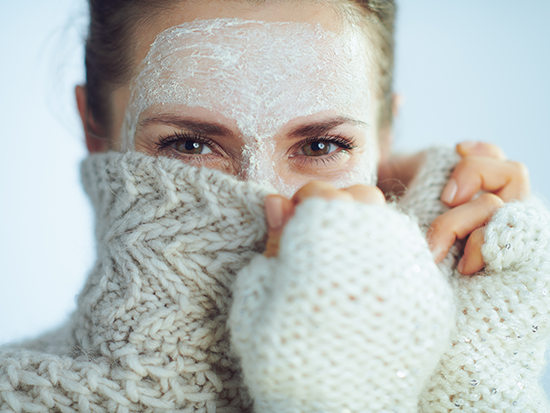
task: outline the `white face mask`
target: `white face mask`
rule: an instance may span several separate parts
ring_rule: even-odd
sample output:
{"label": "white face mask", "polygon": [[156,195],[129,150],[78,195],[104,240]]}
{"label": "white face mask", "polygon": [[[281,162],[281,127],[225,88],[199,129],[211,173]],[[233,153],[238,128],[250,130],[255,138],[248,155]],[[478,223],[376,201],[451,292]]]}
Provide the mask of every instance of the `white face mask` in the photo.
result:
{"label": "white face mask", "polygon": [[[367,70],[369,57],[364,36],[356,29],[348,28],[337,34],[324,29],[319,25],[288,22],[271,23],[236,19],[216,19],[212,20],[199,20],[173,27],[160,34],[152,45],[132,86],[130,100],[122,133],[122,141],[127,151],[133,149],[135,132],[141,114],[148,109],[202,108],[219,113],[235,122],[244,139],[243,156],[247,178],[282,189],[273,167],[272,155],[275,147],[273,137],[281,127],[296,118],[328,111],[369,123],[370,91]],[[365,155],[350,182],[342,182],[341,186],[356,183],[374,184],[378,153],[374,135],[369,132]]]}

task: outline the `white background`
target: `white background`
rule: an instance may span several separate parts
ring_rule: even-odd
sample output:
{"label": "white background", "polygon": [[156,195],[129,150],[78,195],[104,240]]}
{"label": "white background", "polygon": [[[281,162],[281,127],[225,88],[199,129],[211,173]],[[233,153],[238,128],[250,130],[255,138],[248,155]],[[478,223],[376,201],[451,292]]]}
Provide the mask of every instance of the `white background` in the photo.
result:
{"label": "white background", "polygon": [[[0,344],[30,336],[59,324],[75,307],[74,300],[93,261],[94,245],[90,210],[79,183],[78,165],[86,153],[73,99],[74,85],[83,81],[83,43],[87,20],[85,3],[72,0],[34,0],[14,1],[0,0],[0,116],[2,128],[0,161]],[[534,191],[549,199],[550,141],[550,0],[460,0],[401,0],[398,19],[396,89],[405,99],[396,127],[396,148],[414,151],[435,143],[453,144],[462,140],[482,140],[498,143],[512,159],[524,162],[530,168]],[[545,388],[550,391],[549,375],[545,380]]]}

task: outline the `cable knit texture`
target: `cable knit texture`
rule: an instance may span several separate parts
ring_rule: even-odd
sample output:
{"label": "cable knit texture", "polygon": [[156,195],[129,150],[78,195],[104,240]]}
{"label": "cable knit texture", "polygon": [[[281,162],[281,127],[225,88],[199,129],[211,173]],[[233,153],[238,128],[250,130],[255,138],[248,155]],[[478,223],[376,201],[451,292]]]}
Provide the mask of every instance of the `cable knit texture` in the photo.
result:
{"label": "cable knit texture", "polygon": [[78,308],[68,327],[33,342],[2,350],[0,354],[0,411],[35,412],[161,412],[172,411],[197,412],[238,412],[250,410],[251,402],[242,389],[237,362],[230,358],[226,319],[231,296],[230,287],[238,270],[263,248],[265,233],[263,201],[267,191],[252,183],[243,183],[215,171],[190,167],[176,160],[150,157],[139,153],[119,154],[93,155],[82,164],[84,185],[96,210],[97,261],[78,300]]}
{"label": "cable knit texture", "polygon": [[532,201],[509,203],[498,211],[487,226],[483,253],[487,268],[471,278],[454,272],[461,245],[455,245],[441,266],[433,265],[424,234],[430,222],[447,208],[437,199],[457,158],[449,149],[432,149],[412,187],[397,205],[378,206],[312,199],[299,206],[282,239],[279,257],[270,259],[261,256],[266,234],[263,200],[270,191],[253,183],[244,183],[216,171],[191,167],[175,160],[136,153],[92,155],[82,164],[83,182],[96,210],[97,261],[79,298],[77,310],[66,325],[37,339],[0,348],[0,411],[33,412],[266,412],[540,412],[550,411],[537,381],[542,369],[550,316],[549,219],[546,209]]}

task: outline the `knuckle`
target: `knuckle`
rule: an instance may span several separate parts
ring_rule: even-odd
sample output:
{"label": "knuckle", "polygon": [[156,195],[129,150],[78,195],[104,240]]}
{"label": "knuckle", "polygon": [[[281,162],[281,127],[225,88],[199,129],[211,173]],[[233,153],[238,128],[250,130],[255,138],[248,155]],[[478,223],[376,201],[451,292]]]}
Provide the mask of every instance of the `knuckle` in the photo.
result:
{"label": "knuckle", "polygon": [[480,152],[485,153],[490,152],[488,153],[494,152],[497,148],[494,144],[487,142],[486,142],[481,141],[477,142],[477,150],[478,148]]}
{"label": "knuckle", "polygon": [[368,193],[373,187],[361,184],[357,184],[357,185],[350,186],[348,189],[353,191],[356,192],[364,193]]}
{"label": "knuckle", "polygon": [[376,187],[372,187],[372,189],[370,189],[370,197],[374,200],[372,201],[380,203],[384,203],[386,202],[386,198],[382,191],[378,188]]}
{"label": "knuckle", "polygon": [[377,187],[359,184],[340,190],[341,196],[351,196],[351,200],[353,200],[365,203],[377,203],[382,200],[386,200],[381,190]]}
{"label": "knuckle", "polygon": [[315,181],[311,181],[306,184],[300,189],[298,191],[295,196],[302,200],[307,198],[316,196],[317,197],[323,197],[327,194],[337,190],[330,185],[325,182],[316,180]]}
{"label": "knuckle", "polygon": [[480,143],[483,145],[488,155],[495,158],[502,158],[504,155],[504,153],[500,147],[494,144],[485,142]]}
{"label": "knuckle", "polygon": [[309,190],[326,189],[328,184],[325,182],[318,180],[314,180],[305,184],[302,188],[302,190]]}
{"label": "knuckle", "polygon": [[364,186],[363,191],[364,189],[365,193],[373,196],[379,196],[384,197],[384,195],[380,188],[373,186]]}
{"label": "knuckle", "polygon": [[454,169],[453,174],[455,176],[470,172],[479,169],[479,164],[478,166],[477,158],[469,155],[470,156],[465,156],[456,166]]}
{"label": "knuckle", "polygon": [[470,159],[470,156],[465,156],[457,163],[453,169],[453,175],[460,173],[460,171],[466,167]]}
{"label": "knuckle", "polygon": [[527,167],[522,163],[514,161],[510,161],[515,171],[515,175],[523,181],[528,181],[529,179],[529,171]]}
{"label": "knuckle", "polygon": [[336,190],[335,192],[331,193],[330,199],[336,199],[348,201],[353,201],[354,199],[353,193],[352,195],[351,193],[341,190]]}
{"label": "knuckle", "polygon": [[504,203],[504,201],[498,196],[494,194],[490,193],[485,193],[481,195],[480,195],[478,199],[479,203],[480,203],[484,206],[490,209],[500,208]]}
{"label": "knuckle", "polygon": [[445,229],[446,225],[446,220],[444,215],[440,215],[431,223],[430,227],[430,231],[433,235],[435,232],[435,234],[439,233]]}

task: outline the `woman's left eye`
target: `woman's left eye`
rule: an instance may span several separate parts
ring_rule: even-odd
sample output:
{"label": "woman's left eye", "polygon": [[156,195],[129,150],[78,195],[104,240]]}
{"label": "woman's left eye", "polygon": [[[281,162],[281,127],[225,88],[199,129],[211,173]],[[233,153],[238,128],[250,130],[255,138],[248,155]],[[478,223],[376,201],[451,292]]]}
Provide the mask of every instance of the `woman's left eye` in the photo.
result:
{"label": "woman's left eye", "polygon": [[212,153],[212,151],[205,143],[189,139],[191,140],[182,140],[175,142],[169,145],[177,151],[183,154],[194,155],[202,155]]}
{"label": "woman's left eye", "polygon": [[309,142],[301,147],[300,150],[302,153],[304,155],[313,157],[326,155],[331,153],[335,151],[338,147],[334,144],[327,141],[319,140],[317,141]]}
{"label": "woman's left eye", "polygon": [[300,144],[298,151],[298,155],[309,157],[318,157],[320,158],[327,155],[349,154],[356,148],[355,139],[352,137],[346,137],[339,135],[332,136],[321,136],[308,138]]}

